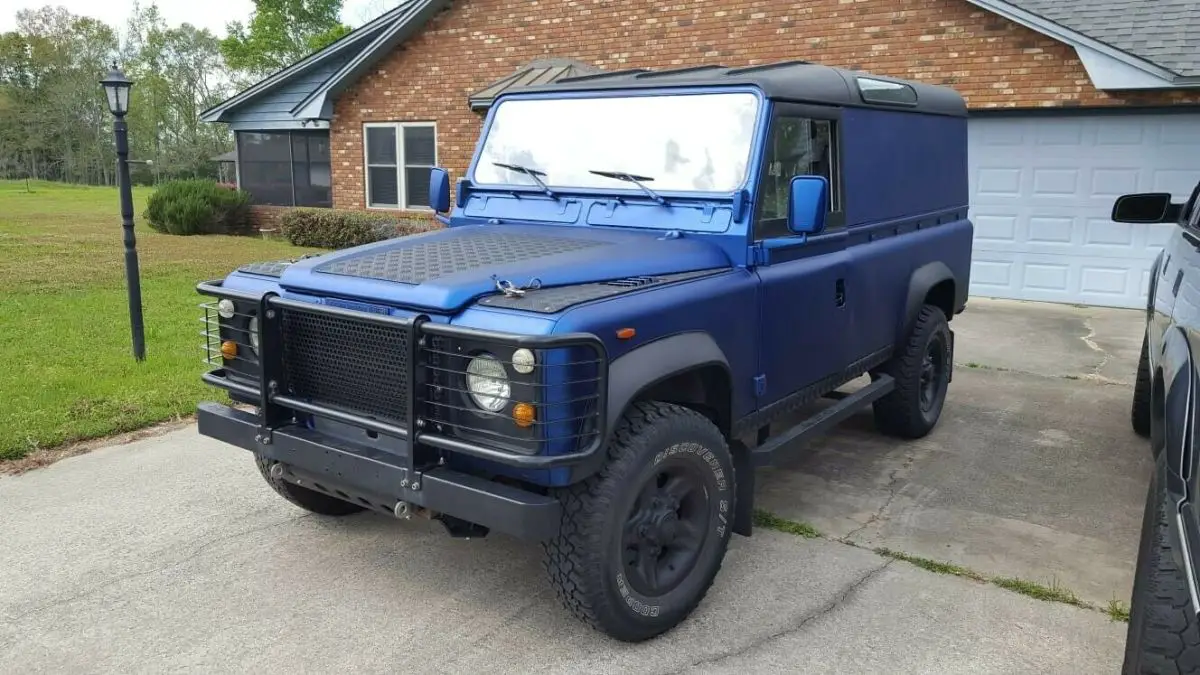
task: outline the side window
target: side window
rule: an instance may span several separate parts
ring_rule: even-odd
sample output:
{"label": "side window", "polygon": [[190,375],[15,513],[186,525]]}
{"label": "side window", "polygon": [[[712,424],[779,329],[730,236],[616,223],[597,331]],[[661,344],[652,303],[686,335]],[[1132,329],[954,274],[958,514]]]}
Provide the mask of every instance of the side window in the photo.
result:
{"label": "side window", "polygon": [[758,212],[754,231],[756,240],[769,238],[791,236],[787,226],[787,209],[791,177],[799,175],[822,175],[831,183],[830,211],[838,214],[842,211],[840,173],[837,163],[837,123],[830,120],[788,116],[780,116],[773,122],[766,150],[758,197]]}

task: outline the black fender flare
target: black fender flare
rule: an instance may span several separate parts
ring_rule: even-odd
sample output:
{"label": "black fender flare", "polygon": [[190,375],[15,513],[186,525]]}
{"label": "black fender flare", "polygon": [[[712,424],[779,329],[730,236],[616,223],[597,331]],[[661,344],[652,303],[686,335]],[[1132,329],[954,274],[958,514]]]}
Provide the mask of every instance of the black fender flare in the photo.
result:
{"label": "black fender flare", "polygon": [[652,387],[677,375],[708,366],[718,365],[732,381],[728,360],[713,338],[705,332],[686,332],[658,338],[637,347],[609,362],[608,367],[604,441],[599,451],[574,468],[571,480],[578,480],[597,471],[606,459],[608,445],[626,411],[637,397]]}
{"label": "black fender flare", "polygon": [[[733,383],[732,372],[724,352],[709,334],[702,332],[686,332],[658,339],[640,346],[612,361],[609,366],[606,431],[611,435],[629,406],[640,394],[671,378],[697,369],[716,366],[722,369],[731,386],[728,398],[732,409]],[[754,491],[755,487],[754,470],[747,447],[736,439],[728,438],[729,446],[735,470],[735,506],[733,531],[744,536],[751,536]],[[732,423],[732,410],[718,411],[719,416]],[[729,434],[730,429],[722,429],[723,433]]]}
{"label": "black fender flare", "polygon": [[685,332],[657,339],[637,347],[610,362],[607,381],[608,387],[606,428],[610,436],[629,405],[641,393],[670,378],[692,370],[714,365],[719,366],[732,381],[730,367],[723,351],[709,334],[702,332]]}
{"label": "black fender flare", "polygon": [[1164,367],[1162,374],[1162,428],[1160,453],[1165,454],[1166,464],[1169,470],[1168,474],[1181,477],[1189,474],[1193,463],[1192,430],[1195,423],[1196,399],[1196,372],[1186,335],[1177,327],[1164,333],[1161,362]]}
{"label": "black fender flare", "polygon": [[[910,276],[903,318],[899,333],[900,339],[908,335],[914,325],[924,303],[925,297],[933,287],[942,282],[948,280],[954,282],[955,286],[954,311],[963,306],[966,297],[967,289],[959,287],[956,277],[947,265],[941,261],[932,261],[916,269]],[[946,319],[952,319],[953,312]]]}

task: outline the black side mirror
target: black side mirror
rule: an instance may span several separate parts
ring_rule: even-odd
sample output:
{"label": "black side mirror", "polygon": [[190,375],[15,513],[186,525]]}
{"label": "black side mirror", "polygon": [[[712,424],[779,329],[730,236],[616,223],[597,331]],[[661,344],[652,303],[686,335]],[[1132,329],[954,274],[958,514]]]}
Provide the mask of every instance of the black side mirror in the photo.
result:
{"label": "black side mirror", "polygon": [[1112,210],[1111,219],[1116,222],[1131,223],[1160,223],[1171,222],[1178,216],[1178,208],[1172,209],[1171,193],[1139,193],[1120,196],[1115,202]]}

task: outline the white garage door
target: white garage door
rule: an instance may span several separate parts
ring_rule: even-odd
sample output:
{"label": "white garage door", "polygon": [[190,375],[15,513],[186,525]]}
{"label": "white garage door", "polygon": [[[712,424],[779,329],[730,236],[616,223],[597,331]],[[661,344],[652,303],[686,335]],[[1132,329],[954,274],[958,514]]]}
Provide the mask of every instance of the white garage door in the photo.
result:
{"label": "white garage door", "polygon": [[1115,197],[1131,192],[1168,191],[1183,201],[1200,178],[1200,114],[1132,115],[972,118],[969,122],[971,213],[975,228],[971,289],[973,295],[1123,307],[1143,307],[1151,263],[1171,232],[1171,225],[1133,225],[1113,223],[1109,217]]}

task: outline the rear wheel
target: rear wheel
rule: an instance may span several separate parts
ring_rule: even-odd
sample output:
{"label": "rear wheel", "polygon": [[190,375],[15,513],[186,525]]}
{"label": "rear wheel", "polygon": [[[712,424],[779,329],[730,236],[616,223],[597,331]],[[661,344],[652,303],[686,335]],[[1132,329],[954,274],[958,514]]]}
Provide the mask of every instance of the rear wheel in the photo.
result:
{"label": "rear wheel", "polygon": [[874,403],[874,415],[877,428],[885,434],[906,438],[920,438],[929,433],[939,420],[947,392],[952,365],[951,338],[946,317],[940,308],[926,304],[921,310],[910,334],[890,361],[878,370],[895,378],[895,390]]}
{"label": "rear wheel", "polygon": [[270,470],[275,461],[255,454],[256,464],[263,478],[274,491],[291,503],[307,511],[321,515],[332,516],[344,516],[354,514],[365,510],[362,506],[356,505],[298,485],[288,482],[281,477],[272,476]]}
{"label": "rear wheel", "polygon": [[663,633],[684,620],[704,598],[722,563],[731,532],[734,503],[734,475],[730,452],[720,431],[703,415],[678,405],[651,402],[635,404],[616,429],[605,466],[595,475],[558,493],[564,513],[559,535],[545,543],[545,566],[560,601],[582,621],[622,641],[642,641]]}
{"label": "rear wheel", "polygon": [[1164,480],[1165,472],[1160,458],[1148,489],[1132,596],[1123,672],[1127,675],[1200,673],[1200,631],[1184,575],[1175,565],[1169,532],[1171,526]]}
{"label": "rear wheel", "polygon": [[1151,384],[1148,357],[1148,336],[1144,336],[1138,363],[1131,407],[1131,424],[1136,434],[1149,438],[1151,430]]}

